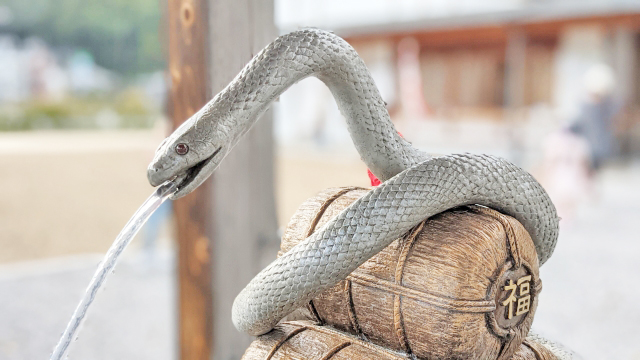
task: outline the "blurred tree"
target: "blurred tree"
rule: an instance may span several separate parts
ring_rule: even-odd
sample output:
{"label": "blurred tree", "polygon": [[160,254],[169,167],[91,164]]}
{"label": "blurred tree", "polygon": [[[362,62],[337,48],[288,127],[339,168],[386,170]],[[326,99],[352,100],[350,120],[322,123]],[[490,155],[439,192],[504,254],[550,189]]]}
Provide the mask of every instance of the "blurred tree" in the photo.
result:
{"label": "blurred tree", "polygon": [[83,48],[91,53],[98,65],[123,73],[147,72],[164,68],[165,63],[159,36],[159,25],[161,17],[161,5],[159,0],[27,0],[0,0],[0,4],[8,7],[12,13],[12,21],[0,27],[0,32],[12,33],[22,38],[33,36],[40,37],[53,46],[60,48]]}

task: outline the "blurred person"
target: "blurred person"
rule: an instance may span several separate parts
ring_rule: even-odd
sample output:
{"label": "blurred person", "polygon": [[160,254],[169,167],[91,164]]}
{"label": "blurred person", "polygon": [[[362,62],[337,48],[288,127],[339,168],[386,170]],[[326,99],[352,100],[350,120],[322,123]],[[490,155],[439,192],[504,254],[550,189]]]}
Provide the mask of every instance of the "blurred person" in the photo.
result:
{"label": "blurred person", "polygon": [[572,132],[569,127],[565,127],[560,130],[552,133],[545,138],[543,145],[543,162],[541,182],[556,206],[559,216],[566,222],[571,221],[578,205],[585,195],[590,192],[591,184],[589,173],[590,169],[590,154],[589,145],[585,139]]}
{"label": "blurred person", "polygon": [[584,77],[584,85],[587,97],[580,110],[578,117],[569,125],[547,136],[543,145],[543,184],[556,205],[559,215],[567,221],[571,221],[578,205],[588,195],[596,195],[593,183],[594,176],[604,163],[616,153],[617,145],[614,133],[614,119],[619,107],[612,96],[615,84],[613,71],[606,65],[599,64],[589,68]]}
{"label": "blurred person", "polygon": [[615,155],[617,148],[617,143],[614,134],[614,118],[620,107],[616,102],[613,96],[613,91],[615,87],[614,73],[609,66],[601,64],[590,67],[584,77],[584,86],[587,94],[587,98],[580,110],[579,116],[570,127],[571,131],[585,139],[589,147],[592,175],[600,169],[605,162]]}

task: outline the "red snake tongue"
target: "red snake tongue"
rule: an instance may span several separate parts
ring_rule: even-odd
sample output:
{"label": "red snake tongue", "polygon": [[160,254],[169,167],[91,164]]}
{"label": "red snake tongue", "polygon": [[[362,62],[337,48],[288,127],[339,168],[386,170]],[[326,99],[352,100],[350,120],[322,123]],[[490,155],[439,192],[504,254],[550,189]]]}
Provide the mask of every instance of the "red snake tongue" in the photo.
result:
{"label": "red snake tongue", "polygon": [[[369,170],[371,169],[367,169],[368,176],[371,182],[371,186],[375,187],[380,185],[382,182]],[[404,138],[401,132],[398,131],[398,134],[402,137]]]}
{"label": "red snake tongue", "polygon": [[375,187],[380,185],[381,183],[381,182],[368,168],[367,171],[369,178],[371,182],[371,186]]}

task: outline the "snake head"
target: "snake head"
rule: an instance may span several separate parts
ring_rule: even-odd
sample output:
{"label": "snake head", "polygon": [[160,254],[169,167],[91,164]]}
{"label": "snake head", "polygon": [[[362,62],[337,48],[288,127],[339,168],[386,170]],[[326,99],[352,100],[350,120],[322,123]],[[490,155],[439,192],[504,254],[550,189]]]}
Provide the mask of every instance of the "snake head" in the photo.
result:
{"label": "snake head", "polygon": [[230,148],[229,134],[223,131],[224,127],[220,126],[220,122],[210,120],[211,116],[204,116],[201,110],[185,122],[160,144],[151,163],[148,167],[147,172],[148,180],[152,186],[157,186],[169,180],[177,181],[178,189],[170,198],[175,199],[185,196],[194,190],[206,180],[214,171],[227,153]]}

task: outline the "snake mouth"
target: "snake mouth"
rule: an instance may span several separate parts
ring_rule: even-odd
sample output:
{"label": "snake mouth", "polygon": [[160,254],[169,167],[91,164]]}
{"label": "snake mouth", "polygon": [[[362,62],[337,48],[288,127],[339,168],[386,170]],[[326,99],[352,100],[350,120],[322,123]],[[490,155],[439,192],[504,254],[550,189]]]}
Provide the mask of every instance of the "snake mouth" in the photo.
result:
{"label": "snake mouth", "polygon": [[[185,189],[189,188],[189,192],[202,183],[209,175],[200,176],[204,169],[208,167],[212,162],[215,157],[220,151],[222,148],[221,146],[214,151],[212,155],[201,161],[189,169],[181,175],[177,175],[175,179],[182,178],[181,182],[179,179],[178,189],[175,194],[178,196],[187,194],[182,194]],[[190,186],[194,184],[196,186]]]}

